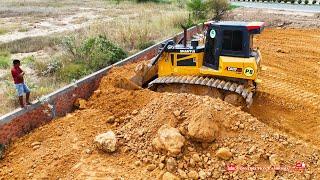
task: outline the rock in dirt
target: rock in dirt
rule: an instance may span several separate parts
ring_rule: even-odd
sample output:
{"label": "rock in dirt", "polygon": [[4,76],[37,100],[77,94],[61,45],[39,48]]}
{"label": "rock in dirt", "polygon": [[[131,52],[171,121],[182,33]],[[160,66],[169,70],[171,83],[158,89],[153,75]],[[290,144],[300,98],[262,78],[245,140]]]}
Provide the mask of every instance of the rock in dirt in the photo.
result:
{"label": "rock in dirt", "polygon": [[182,114],[182,110],[176,110],[172,113],[176,116],[174,117],[178,117]]}
{"label": "rock in dirt", "polygon": [[152,142],[154,147],[158,150],[163,150],[167,151],[170,155],[176,155],[180,153],[183,146],[185,142],[185,138],[180,134],[178,129],[171,127],[168,125],[163,125],[158,131],[157,136]]}
{"label": "rock in dirt", "polygon": [[142,162],[138,160],[139,161],[135,161],[135,163],[134,163],[136,167],[140,166],[142,163]]}
{"label": "rock in dirt", "polygon": [[203,113],[200,113],[196,114],[192,117],[190,122],[188,126],[188,135],[193,139],[200,142],[211,142],[215,140],[218,131],[218,127],[216,124],[213,120],[214,119],[212,115],[213,114],[207,113],[211,111],[203,111]]}
{"label": "rock in dirt", "polygon": [[94,142],[97,148],[106,152],[112,152],[116,151],[117,141],[117,139],[113,131],[108,131],[108,132],[101,134],[95,137],[95,138]]}
{"label": "rock in dirt", "polygon": [[199,175],[200,179],[204,180],[205,178],[206,180],[207,174],[203,171],[201,170],[199,173]]}
{"label": "rock in dirt", "polygon": [[222,147],[224,148],[220,148],[216,153],[216,156],[224,160],[228,160],[232,157],[232,153],[231,153],[229,148]]}
{"label": "rock in dirt", "polygon": [[74,107],[78,109],[85,109],[87,107],[86,103],[88,102],[86,100],[81,98],[77,98],[75,102],[74,103]]}
{"label": "rock in dirt", "polygon": [[186,172],[181,169],[178,169],[178,173],[180,177],[180,178],[185,179],[189,178],[188,177],[186,173]]}
{"label": "rock in dirt", "polygon": [[163,180],[179,180],[179,178],[173,174],[169,172],[167,172],[163,174],[162,179]]}
{"label": "rock in dirt", "polygon": [[147,166],[147,170],[150,171],[154,171],[152,170],[156,169],[156,165],[152,164],[151,164]]}
{"label": "rock in dirt", "polygon": [[37,145],[32,147],[34,151],[35,150],[36,150],[40,148],[40,145]]}
{"label": "rock in dirt", "polygon": [[196,171],[192,170],[188,173],[188,176],[190,179],[197,180],[199,177],[198,173]]}
{"label": "rock in dirt", "polygon": [[269,161],[271,165],[272,166],[276,166],[280,165],[280,159],[278,155],[274,154],[273,154],[269,157]]}
{"label": "rock in dirt", "polygon": [[167,162],[166,167],[168,171],[174,171],[176,168],[177,164],[176,160],[172,157],[171,157],[167,159]]}
{"label": "rock in dirt", "polygon": [[36,141],[32,143],[31,146],[32,147],[41,145],[41,143],[37,141]]}
{"label": "rock in dirt", "polygon": [[114,123],[115,121],[115,116],[109,116],[106,121],[108,123]]}
{"label": "rock in dirt", "polygon": [[133,115],[137,115],[138,114],[138,110],[133,110],[131,114]]}
{"label": "rock in dirt", "polygon": [[163,169],[165,165],[163,163],[159,163],[159,168],[162,170]]}
{"label": "rock in dirt", "polygon": [[192,159],[196,162],[200,162],[201,160],[200,156],[198,156],[200,155],[196,153],[192,155]]}

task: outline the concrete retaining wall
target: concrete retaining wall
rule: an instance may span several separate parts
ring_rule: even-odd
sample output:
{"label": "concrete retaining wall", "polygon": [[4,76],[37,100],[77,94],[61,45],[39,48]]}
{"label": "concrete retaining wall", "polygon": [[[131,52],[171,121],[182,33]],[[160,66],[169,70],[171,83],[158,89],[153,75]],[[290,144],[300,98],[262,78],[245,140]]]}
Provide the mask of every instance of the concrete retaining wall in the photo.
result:
{"label": "concrete retaining wall", "polygon": [[[162,43],[174,38],[182,38],[183,34],[181,33],[173,37],[168,39],[144,50],[119,62],[114,64],[94,73],[87,76],[77,81],[50,94],[45,96],[38,101],[27,109],[22,109],[20,108],[12,112],[0,117],[0,144],[7,144],[14,139],[22,136],[31,131],[31,130],[49,122],[53,119],[59,117],[63,116],[72,111],[74,102],[78,98],[87,98],[91,96],[92,92],[98,88],[100,81],[113,66],[121,66],[125,64],[137,61],[149,59],[156,55],[159,47]],[[200,29],[200,27],[193,27],[188,30],[188,39]]]}

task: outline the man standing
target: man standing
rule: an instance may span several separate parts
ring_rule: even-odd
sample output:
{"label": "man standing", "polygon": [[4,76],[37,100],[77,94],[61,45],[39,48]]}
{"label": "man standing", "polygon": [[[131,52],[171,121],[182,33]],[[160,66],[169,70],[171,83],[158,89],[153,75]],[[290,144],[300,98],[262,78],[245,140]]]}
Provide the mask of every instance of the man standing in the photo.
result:
{"label": "man standing", "polygon": [[25,92],[26,96],[26,104],[29,105],[31,104],[29,100],[30,95],[30,91],[29,89],[24,82],[24,78],[23,77],[25,73],[21,70],[20,65],[20,60],[15,59],[14,61],[13,59],[13,68],[11,69],[11,73],[14,81],[17,92],[18,93],[19,101],[21,108],[24,108],[25,106],[23,100],[23,95]]}

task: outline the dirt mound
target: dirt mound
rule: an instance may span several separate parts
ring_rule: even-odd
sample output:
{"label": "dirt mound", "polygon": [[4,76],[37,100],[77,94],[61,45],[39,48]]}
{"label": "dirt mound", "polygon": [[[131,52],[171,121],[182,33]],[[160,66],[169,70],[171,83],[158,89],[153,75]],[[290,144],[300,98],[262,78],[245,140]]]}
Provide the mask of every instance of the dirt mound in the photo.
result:
{"label": "dirt mound", "polygon": [[[287,122],[282,118],[291,112],[297,113],[300,106],[296,105],[292,111],[288,111],[288,106],[277,112],[272,110],[280,105],[275,97],[258,95],[255,108],[251,110],[255,117],[219,99],[182,93],[155,92],[144,89],[135,90],[120,88],[119,83],[132,76],[135,63],[119,68],[115,68],[103,78],[99,88],[85,104],[82,109],[69,114],[65,117],[57,119],[25,136],[15,141],[6,152],[4,160],[0,161],[0,179],[60,178],[65,179],[153,179],[158,178],[171,179],[177,177],[195,179],[250,179],[278,179],[282,178],[291,179],[319,179],[320,166],[319,150],[312,145],[314,141],[306,142],[289,133],[283,132],[274,128],[276,121]],[[175,134],[180,133],[185,139],[181,151],[174,155],[153,147],[152,142],[157,136],[159,129],[164,125],[175,128]],[[115,133],[117,140],[117,150],[112,153],[105,153],[95,147],[94,140],[97,135],[108,132],[110,129]],[[271,67],[270,60],[276,52],[266,46],[262,46],[266,49],[264,55],[265,63],[271,68],[271,72],[280,72],[280,67]],[[265,37],[271,44],[289,34],[287,30],[277,37],[278,30]],[[260,117],[272,117],[273,124],[261,122]],[[282,93],[281,88],[273,93],[279,97]],[[283,103],[290,104],[290,97],[285,97]],[[262,74],[263,79],[271,81],[269,76]],[[262,91],[270,93],[262,83]],[[295,117],[306,116],[301,113]],[[318,61],[316,57],[310,61]],[[312,121],[307,117],[304,121]],[[287,65],[292,63],[283,63],[283,66]],[[283,57],[283,53],[276,55]],[[284,76],[279,75],[277,80]],[[307,105],[300,107],[312,107]]]}

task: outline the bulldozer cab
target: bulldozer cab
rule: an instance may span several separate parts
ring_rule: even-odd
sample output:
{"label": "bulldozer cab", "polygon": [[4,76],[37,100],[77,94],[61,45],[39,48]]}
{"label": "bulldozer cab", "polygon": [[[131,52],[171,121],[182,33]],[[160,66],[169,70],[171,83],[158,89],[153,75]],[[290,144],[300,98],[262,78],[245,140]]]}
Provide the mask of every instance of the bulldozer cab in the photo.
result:
{"label": "bulldozer cab", "polygon": [[205,24],[207,27],[205,47],[204,58],[204,66],[206,66],[218,70],[219,66],[219,56],[238,57],[248,58],[256,55],[253,48],[253,35],[261,33],[264,27],[264,22],[251,22],[249,23],[245,22],[241,22],[230,21],[226,22],[209,22]]}

